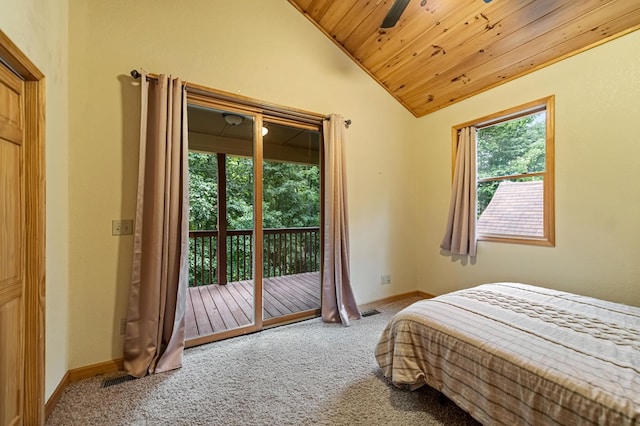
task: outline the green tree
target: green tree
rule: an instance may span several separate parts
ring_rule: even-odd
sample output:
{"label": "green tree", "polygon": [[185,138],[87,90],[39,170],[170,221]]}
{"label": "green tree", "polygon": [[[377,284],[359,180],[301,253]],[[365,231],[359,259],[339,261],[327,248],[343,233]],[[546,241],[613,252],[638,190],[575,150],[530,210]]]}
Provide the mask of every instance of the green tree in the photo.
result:
{"label": "green tree", "polygon": [[263,172],[263,219],[265,228],[302,227],[319,226],[320,184],[320,175],[318,166],[303,165],[287,163],[265,162]]}
{"label": "green tree", "polygon": [[254,184],[253,173],[253,160],[249,158],[230,156],[226,156],[226,163],[227,191],[227,213],[228,229],[236,230],[253,228],[253,216],[254,212],[253,205]]}
{"label": "green tree", "polygon": [[206,154],[202,153],[190,152],[188,161],[189,167],[189,228],[193,230],[217,230],[217,160],[215,155]]}
{"label": "green tree", "polygon": [[[264,162],[263,167],[263,228],[284,228],[317,227],[320,222],[320,173],[319,166],[276,162]],[[218,163],[217,155],[191,152],[189,156],[189,176],[190,230],[217,230]],[[232,230],[252,230],[254,223],[254,184],[253,159],[226,155],[226,201],[227,229]],[[320,240],[283,234],[289,254],[296,252],[301,256],[293,256],[285,261],[278,251],[283,240],[273,241],[265,238],[264,247],[265,252],[264,269],[272,274],[286,274],[317,269],[320,260],[307,257],[311,245],[315,246],[312,252],[318,253]],[[190,274],[190,283],[194,286],[196,275],[216,276],[216,236],[190,240],[190,264],[194,268]],[[248,279],[230,275],[235,270],[247,270],[237,265],[251,264],[251,247],[236,247],[232,250],[228,244],[227,259],[228,263],[227,280]]]}
{"label": "green tree", "polygon": [[[309,165],[275,162],[265,162],[263,166],[263,224],[265,228],[303,227],[320,226],[320,174],[318,165]],[[217,230],[217,193],[218,189],[217,176],[217,156],[212,154],[189,152],[189,194],[190,230]],[[227,211],[228,229],[253,229],[253,194],[254,190],[253,173],[253,161],[249,158],[227,156],[226,161],[227,193]]]}

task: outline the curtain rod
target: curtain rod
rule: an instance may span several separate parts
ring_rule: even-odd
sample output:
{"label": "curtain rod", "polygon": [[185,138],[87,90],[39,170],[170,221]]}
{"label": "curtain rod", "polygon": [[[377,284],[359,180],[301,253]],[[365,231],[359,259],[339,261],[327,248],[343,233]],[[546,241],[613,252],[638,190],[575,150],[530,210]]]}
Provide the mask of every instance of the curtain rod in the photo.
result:
{"label": "curtain rod", "polygon": [[[130,74],[134,79],[138,79],[142,77],[142,75],[138,70],[134,69],[132,70],[131,70]],[[344,120],[345,127],[348,129],[352,123],[352,119],[348,119]],[[152,75],[147,75],[148,80],[149,79],[156,79],[158,78]],[[328,120],[329,118],[324,116],[324,120]]]}
{"label": "curtain rod", "polygon": [[[345,127],[348,129],[351,124],[352,124],[352,120],[351,119],[348,119],[344,120]],[[329,117],[325,117],[324,120],[329,120]]]}

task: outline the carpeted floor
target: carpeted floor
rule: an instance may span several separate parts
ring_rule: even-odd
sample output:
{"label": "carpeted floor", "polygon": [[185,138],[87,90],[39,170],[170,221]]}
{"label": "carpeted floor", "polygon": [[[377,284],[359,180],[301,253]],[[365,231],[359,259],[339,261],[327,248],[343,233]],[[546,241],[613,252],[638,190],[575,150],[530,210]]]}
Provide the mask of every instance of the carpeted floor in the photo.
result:
{"label": "carpeted floor", "polygon": [[416,299],[406,299],[400,302],[384,305],[377,308],[381,313],[353,321],[350,327],[324,323],[317,319],[302,322],[186,350],[182,369],[102,388],[103,381],[118,375],[100,376],[75,383],[68,387],[46,424],[52,425],[320,425],[477,425],[473,419],[449,401],[441,402],[436,391],[426,389],[410,392],[395,388],[381,375],[374,357],[374,348],[384,327],[393,314]]}

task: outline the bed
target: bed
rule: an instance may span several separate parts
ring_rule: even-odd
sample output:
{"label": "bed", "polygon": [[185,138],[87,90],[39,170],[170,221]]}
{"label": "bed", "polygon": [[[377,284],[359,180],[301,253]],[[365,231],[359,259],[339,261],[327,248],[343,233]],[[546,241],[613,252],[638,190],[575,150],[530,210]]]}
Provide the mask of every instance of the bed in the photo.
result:
{"label": "bed", "polygon": [[396,386],[414,390],[426,384],[439,391],[483,424],[534,425],[559,424],[640,425],[640,308],[518,283],[496,283],[482,285],[417,302],[397,313],[389,322],[381,336],[375,350],[376,359],[384,375]]}

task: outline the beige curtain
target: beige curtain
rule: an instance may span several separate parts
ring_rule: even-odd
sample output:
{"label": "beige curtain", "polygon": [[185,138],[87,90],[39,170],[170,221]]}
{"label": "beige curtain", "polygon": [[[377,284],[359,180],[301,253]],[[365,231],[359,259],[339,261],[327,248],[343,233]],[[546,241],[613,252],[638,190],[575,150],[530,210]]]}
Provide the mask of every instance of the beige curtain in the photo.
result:
{"label": "beige curtain", "polygon": [[347,196],[344,140],[345,136],[345,121],[340,115],[332,114],[323,123],[324,147],[325,195],[324,208],[324,230],[322,300],[322,319],[326,322],[340,322],[347,327],[352,319],[359,319],[361,315],[358,308],[351,288],[349,268],[349,240],[347,206]]}
{"label": "beige curtain", "polygon": [[124,347],[124,368],[131,376],[140,377],[181,367],[184,344],[184,324],[186,294],[188,282],[187,260],[188,252],[188,187],[186,91],[183,82],[161,74],[157,79],[149,79],[143,74],[141,78],[141,117],[138,189],[131,284]]}
{"label": "beige curtain", "polygon": [[447,227],[444,238],[441,244],[441,248],[455,254],[466,255],[476,257],[476,133],[476,129],[472,127],[467,127],[460,130],[454,174]]}

